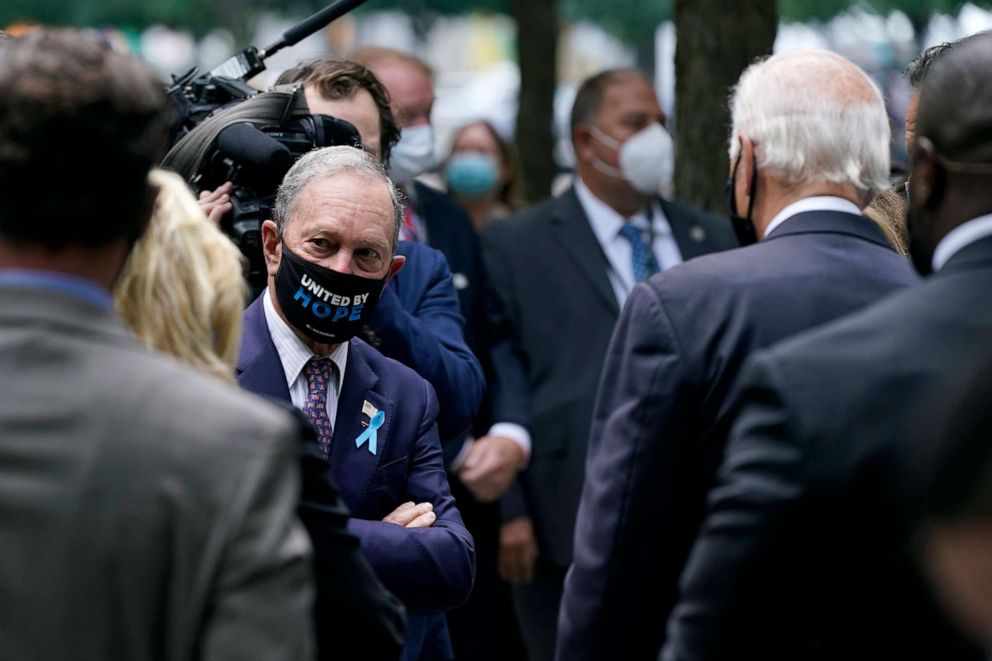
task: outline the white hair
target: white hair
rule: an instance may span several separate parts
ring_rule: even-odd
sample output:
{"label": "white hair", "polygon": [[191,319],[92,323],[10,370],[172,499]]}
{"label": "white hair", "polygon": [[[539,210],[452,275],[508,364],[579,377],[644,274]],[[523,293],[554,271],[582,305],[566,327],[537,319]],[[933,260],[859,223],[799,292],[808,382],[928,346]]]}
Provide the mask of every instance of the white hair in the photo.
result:
{"label": "white hair", "polygon": [[890,149],[890,127],[882,95],[877,87],[860,68],[838,55],[823,50],[778,55],[751,65],[742,75],[731,97],[732,129],[729,148],[731,163],[736,162],[740,150],[739,135],[745,135],[755,144],[757,167],[794,185],[814,181],[854,184],[861,192],[880,192],[889,188]]}
{"label": "white hair", "polygon": [[[392,213],[394,226],[393,243],[395,248],[403,218],[403,205],[401,195],[388,176],[381,163],[366,151],[348,146],[333,146],[314,150],[305,154],[293,165],[284,178],[278,190],[273,212],[280,233],[284,232],[287,221],[294,211],[298,198],[307,185],[316,179],[322,179],[344,172],[356,174],[374,181],[380,181],[388,187],[392,205]],[[356,190],[355,194],[360,197],[364,195],[363,190]]]}

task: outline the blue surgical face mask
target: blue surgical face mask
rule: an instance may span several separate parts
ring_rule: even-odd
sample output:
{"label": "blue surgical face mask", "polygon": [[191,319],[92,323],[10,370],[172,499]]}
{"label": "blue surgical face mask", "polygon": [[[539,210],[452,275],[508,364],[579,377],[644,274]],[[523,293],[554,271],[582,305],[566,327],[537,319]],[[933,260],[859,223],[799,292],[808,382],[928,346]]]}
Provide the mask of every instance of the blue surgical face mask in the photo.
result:
{"label": "blue surgical face mask", "polygon": [[489,155],[476,152],[459,152],[454,154],[449,158],[445,171],[445,177],[449,191],[457,195],[467,198],[479,198],[493,191],[499,183],[499,166],[495,158]]}

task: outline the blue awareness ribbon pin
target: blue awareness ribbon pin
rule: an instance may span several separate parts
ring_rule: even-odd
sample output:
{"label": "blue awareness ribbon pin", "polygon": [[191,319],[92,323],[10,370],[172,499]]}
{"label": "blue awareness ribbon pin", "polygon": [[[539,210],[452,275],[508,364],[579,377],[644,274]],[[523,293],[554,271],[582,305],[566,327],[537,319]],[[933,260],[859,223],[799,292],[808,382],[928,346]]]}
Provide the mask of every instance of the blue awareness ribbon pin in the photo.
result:
{"label": "blue awareness ribbon pin", "polygon": [[369,427],[364,430],[360,436],[356,438],[356,447],[359,448],[368,440],[368,448],[371,454],[377,455],[377,431],[383,424],[385,419],[385,415],[383,411],[379,411],[371,418]]}

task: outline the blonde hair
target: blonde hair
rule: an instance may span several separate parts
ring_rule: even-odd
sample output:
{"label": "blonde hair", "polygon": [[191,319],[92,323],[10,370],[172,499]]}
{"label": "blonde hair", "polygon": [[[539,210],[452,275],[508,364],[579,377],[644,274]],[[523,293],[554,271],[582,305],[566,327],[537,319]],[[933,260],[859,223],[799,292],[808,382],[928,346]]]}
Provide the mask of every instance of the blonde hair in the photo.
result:
{"label": "blonde hair", "polygon": [[247,293],[243,275],[243,261],[239,249],[207,219],[181,177],[171,172],[153,170],[149,175],[149,182],[159,189],[153,215],[145,235],[138,241],[130,255],[115,291],[115,299],[118,312],[144,345],[170,354],[182,361],[232,383],[241,335],[241,320]]}
{"label": "blonde hair", "polygon": [[908,228],[906,222],[907,204],[899,193],[891,189],[876,195],[868,206],[863,210],[864,214],[878,225],[897,252],[904,256],[909,256],[908,243],[909,245]]}

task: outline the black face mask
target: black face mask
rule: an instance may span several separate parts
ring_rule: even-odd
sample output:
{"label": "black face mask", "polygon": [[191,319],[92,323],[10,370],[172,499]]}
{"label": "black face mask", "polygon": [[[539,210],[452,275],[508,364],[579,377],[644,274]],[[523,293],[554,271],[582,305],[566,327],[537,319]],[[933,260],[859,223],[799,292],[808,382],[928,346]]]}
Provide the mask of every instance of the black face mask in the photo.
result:
{"label": "black face mask", "polygon": [[334,271],[309,262],[293,254],[283,242],[280,265],[275,278],[275,294],[288,323],[318,343],[334,344],[349,340],[360,332],[361,328],[370,320],[386,282],[386,278],[374,279]]}
{"label": "black face mask", "polygon": [[758,242],[757,236],[752,217],[757,178],[756,173],[756,157],[752,154],[752,177],[750,185],[748,209],[746,217],[741,217],[738,212],[735,195],[735,184],[738,167],[743,154],[740,152],[726,186],[728,205],[731,223],[740,246],[747,246]]}

